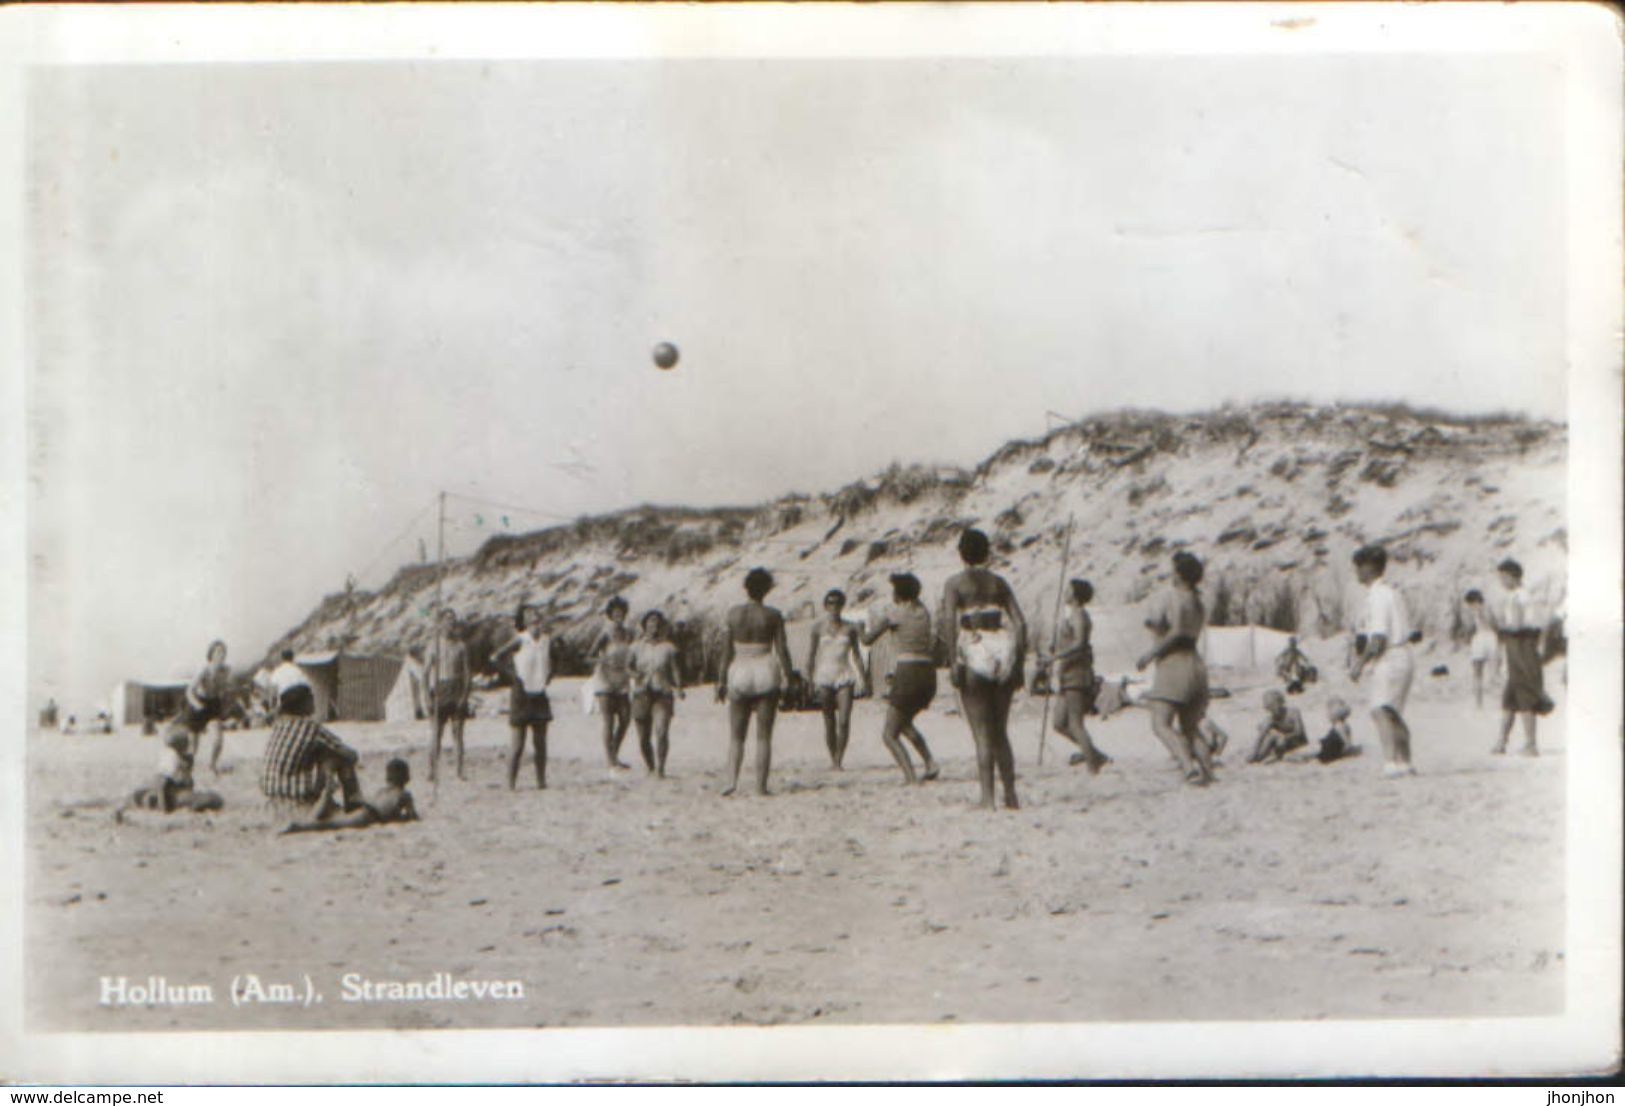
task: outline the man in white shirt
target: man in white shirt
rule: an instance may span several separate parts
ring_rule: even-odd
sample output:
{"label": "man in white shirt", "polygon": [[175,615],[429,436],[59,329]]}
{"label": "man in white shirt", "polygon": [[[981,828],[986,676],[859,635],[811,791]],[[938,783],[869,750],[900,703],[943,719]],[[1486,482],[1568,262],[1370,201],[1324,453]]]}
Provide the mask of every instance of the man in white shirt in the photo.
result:
{"label": "man in white shirt", "polygon": [[1415,669],[1411,646],[1412,629],[1409,614],[1402,596],[1382,578],[1388,558],[1381,546],[1367,545],[1354,552],[1353,561],[1357,577],[1367,591],[1366,604],[1358,629],[1365,642],[1351,663],[1350,678],[1357,683],[1368,669],[1371,674],[1368,699],[1385,755],[1384,776],[1391,778],[1416,775],[1411,759],[1411,734],[1402,716]]}

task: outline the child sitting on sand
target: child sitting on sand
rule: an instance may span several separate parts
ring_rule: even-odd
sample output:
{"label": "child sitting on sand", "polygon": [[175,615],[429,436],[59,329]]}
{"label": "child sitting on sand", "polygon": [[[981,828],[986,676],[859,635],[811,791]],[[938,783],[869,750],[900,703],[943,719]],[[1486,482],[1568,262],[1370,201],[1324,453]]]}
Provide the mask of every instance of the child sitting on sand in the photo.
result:
{"label": "child sitting on sand", "polygon": [[330,786],[311,820],[291,822],[281,833],[312,832],[362,827],[391,822],[409,822],[418,820],[413,798],[406,786],[410,779],[409,766],[403,758],[393,758],[386,765],[386,786],[371,801],[364,801],[351,810],[343,811],[341,803],[335,800]]}
{"label": "child sitting on sand", "polygon": [[1248,762],[1254,764],[1279,760],[1287,754],[1309,744],[1300,711],[1287,706],[1285,697],[1279,690],[1270,690],[1262,697],[1266,715],[1260,724],[1258,738]]}
{"label": "child sitting on sand", "polygon": [[137,789],[114,815],[114,820],[122,822],[125,811],[135,809],[151,810],[169,813],[182,809],[200,812],[220,810],[224,805],[221,796],[214,792],[196,790],[193,785],[193,757],[190,731],[182,724],[178,724],[166,735],[157,773],[148,785]]}
{"label": "child sitting on sand", "polygon": [[1330,728],[1320,742],[1320,747],[1315,759],[1324,764],[1340,759],[1358,755],[1361,749],[1353,743],[1349,724],[1350,708],[1341,698],[1334,697],[1327,702],[1327,710]]}

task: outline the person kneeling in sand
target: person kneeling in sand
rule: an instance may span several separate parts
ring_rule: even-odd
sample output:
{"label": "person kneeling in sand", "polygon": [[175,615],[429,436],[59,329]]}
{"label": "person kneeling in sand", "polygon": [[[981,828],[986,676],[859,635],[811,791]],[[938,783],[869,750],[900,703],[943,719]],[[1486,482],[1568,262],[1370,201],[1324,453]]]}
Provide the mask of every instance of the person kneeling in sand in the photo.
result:
{"label": "person kneeling in sand", "polygon": [[418,821],[412,794],[405,788],[410,779],[409,766],[403,758],[393,758],[386,764],[386,786],[373,798],[347,810],[334,799],[331,786],[318,803],[310,820],[294,820],[283,830],[283,834],[357,828],[385,823]]}
{"label": "person kneeling in sand", "polygon": [[184,725],[179,725],[165,736],[165,745],[160,757],[158,772],[147,786],[137,789],[114,814],[114,821],[122,822],[126,811],[134,809],[150,810],[171,813],[177,810],[190,810],[198,813],[221,810],[224,806],[223,799],[216,792],[195,789],[193,782],[193,762],[191,734]]}
{"label": "person kneeling in sand", "polygon": [[1284,695],[1278,689],[1265,692],[1263,699],[1266,716],[1259,725],[1258,738],[1247,763],[1254,764],[1280,760],[1289,753],[1308,744],[1308,739],[1300,711],[1287,706]]}

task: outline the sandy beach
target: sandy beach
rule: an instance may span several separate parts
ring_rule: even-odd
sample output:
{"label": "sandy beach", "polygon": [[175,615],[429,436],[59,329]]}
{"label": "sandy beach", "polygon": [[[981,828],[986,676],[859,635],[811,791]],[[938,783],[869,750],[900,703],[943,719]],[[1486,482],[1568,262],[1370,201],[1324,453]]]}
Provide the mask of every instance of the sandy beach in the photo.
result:
{"label": "sandy beach", "polygon": [[[1065,763],[1070,747],[1052,734],[1037,765],[1040,699],[1019,696],[1013,726],[1023,810],[990,814],[977,810],[969,732],[942,694],[920,724],[945,766],[941,781],[906,789],[879,742],[881,706],[860,701],[846,771],[830,771],[817,714],[784,715],[775,740],[774,797],[719,799],[726,744],[723,710],[702,687],[678,705],[668,781],[603,768],[597,718],[581,714],[573,681],[556,684],[549,791],[504,788],[505,723],[498,716],[469,723],[468,780],[430,785],[425,774],[426,725],[334,724],[362,752],[364,786],[379,788],[387,756],[409,756],[422,824],[282,838],[256,787],[265,730],[228,733],[223,814],[111,817],[113,803],[149,774],[158,743],[129,731],[105,737],[34,734],[29,747],[26,1016],[40,1030],[589,1026],[1375,1018],[1549,1014],[1563,1008],[1564,712],[1542,720],[1542,757],[1490,757],[1497,714],[1474,711],[1465,677],[1421,679],[1410,710],[1420,777],[1386,782],[1368,715],[1355,713],[1364,756],[1332,765],[1245,766],[1259,688],[1236,679],[1211,714],[1232,736],[1216,787],[1184,788],[1137,708],[1092,725],[1099,744],[1117,760],[1097,779]],[[519,981],[515,999],[346,1002],[346,974],[368,981],[430,981],[443,972],[450,980]],[[212,1003],[102,1005],[103,978],[209,987]],[[232,1002],[249,977],[289,985],[295,1003]],[[1317,738],[1325,724],[1325,685],[1296,701]]]}

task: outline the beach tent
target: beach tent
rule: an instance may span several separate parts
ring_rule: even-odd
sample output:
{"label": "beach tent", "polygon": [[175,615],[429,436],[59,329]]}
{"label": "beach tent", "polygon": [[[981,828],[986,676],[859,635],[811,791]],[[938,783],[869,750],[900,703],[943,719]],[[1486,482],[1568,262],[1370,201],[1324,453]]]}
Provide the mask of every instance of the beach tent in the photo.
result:
{"label": "beach tent", "polygon": [[411,655],[402,660],[398,674],[384,703],[384,720],[391,722],[408,722],[424,719],[428,713],[429,703],[427,689],[424,685],[424,669]]}
{"label": "beach tent", "polygon": [[1286,648],[1291,634],[1261,626],[1210,626],[1205,629],[1200,640],[1201,654],[1208,665],[1248,670],[1272,670],[1277,658]]}
{"label": "beach tent", "polygon": [[305,674],[312,688],[316,702],[316,718],[321,720],[376,721],[386,718],[385,706],[402,667],[402,661],[399,657],[325,652],[296,656],[295,662]]}
{"label": "beach tent", "polygon": [[184,707],[187,680],[127,680],[115,687],[111,696],[111,717],[115,726],[138,725],[150,720],[156,722],[172,717]]}

